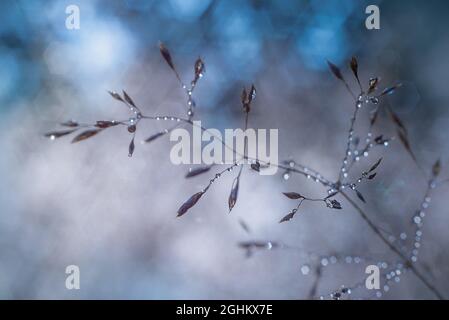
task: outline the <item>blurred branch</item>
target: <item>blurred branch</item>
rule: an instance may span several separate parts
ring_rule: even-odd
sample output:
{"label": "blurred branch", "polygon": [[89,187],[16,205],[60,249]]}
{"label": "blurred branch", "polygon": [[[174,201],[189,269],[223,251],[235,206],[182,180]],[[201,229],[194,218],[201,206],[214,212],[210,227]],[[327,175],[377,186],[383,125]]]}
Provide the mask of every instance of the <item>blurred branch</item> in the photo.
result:
{"label": "blurred branch", "polygon": [[415,276],[422,281],[424,285],[438,297],[438,299],[443,300],[444,298],[437,288],[430,283],[404,254],[399,250],[385,238],[381,231],[367,215],[358,205],[358,204],[351,199],[345,192],[341,192],[341,194],[356,210],[360,216],[367,224],[377,237],[393,252],[405,262],[406,267],[410,269]]}

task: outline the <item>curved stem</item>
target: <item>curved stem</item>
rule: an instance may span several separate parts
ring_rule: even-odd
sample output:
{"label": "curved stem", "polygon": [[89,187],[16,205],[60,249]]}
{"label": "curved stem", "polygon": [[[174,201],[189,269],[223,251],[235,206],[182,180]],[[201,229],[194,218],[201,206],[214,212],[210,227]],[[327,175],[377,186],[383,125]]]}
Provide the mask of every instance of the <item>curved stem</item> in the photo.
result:
{"label": "curved stem", "polygon": [[[232,147],[228,145],[224,142],[222,138],[209,131],[205,128],[193,122],[193,120],[188,119],[179,117],[159,115],[157,116],[151,116],[141,115],[142,119],[155,120],[171,120],[185,123],[198,128],[203,132],[207,132],[216,139],[221,142],[223,146],[234,153],[234,154],[242,157],[242,159],[254,160],[254,161],[258,160],[261,164],[268,165],[276,167],[280,169],[286,170],[300,174],[306,177],[310,175],[310,173],[303,170],[298,169],[288,166],[276,163],[270,163],[250,157],[244,155],[239,153]],[[327,187],[331,185],[330,181],[321,174],[317,178],[323,186]],[[310,169],[308,166],[309,171],[316,172],[316,170]],[[306,166],[300,165],[304,168]]]}
{"label": "curved stem", "polygon": [[404,254],[392,244],[386,238],[381,231],[367,215],[345,192],[341,191],[341,195],[353,206],[362,218],[376,235],[379,238],[387,245],[387,247],[403,260],[404,260],[405,264],[419,280],[421,280],[426,287],[435,294],[438,299],[443,300],[444,298],[437,288],[430,283]]}

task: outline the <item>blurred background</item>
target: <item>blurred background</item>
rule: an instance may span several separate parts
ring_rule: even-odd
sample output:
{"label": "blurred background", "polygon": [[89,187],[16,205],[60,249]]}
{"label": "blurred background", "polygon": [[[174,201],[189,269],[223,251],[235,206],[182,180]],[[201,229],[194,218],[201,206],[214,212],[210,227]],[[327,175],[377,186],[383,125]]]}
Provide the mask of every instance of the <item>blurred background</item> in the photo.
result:
{"label": "blurred background", "polygon": [[[360,77],[365,88],[370,77],[381,77],[380,88],[401,82],[404,86],[386,99],[408,128],[410,143],[419,164],[429,176],[435,159],[442,158],[442,179],[449,177],[447,130],[449,123],[447,77],[449,73],[447,23],[449,7],[445,1],[255,1],[178,0],[158,1],[41,1],[7,0],[0,3],[0,242],[0,299],[94,299],[297,299],[325,296],[343,285],[350,287],[364,279],[366,264],[388,262],[388,269],[398,261],[347,202],[339,196],[343,210],[331,210],[318,203],[305,203],[291,222],[277,222],[296,205],[281,194],[290,190],[320,198],[327,189],[300,176],[261,176],[246,168],[242,174],[238,201],[230,215],[226,206],[234,174],[222,177],[188,214],[176,220],[176,211],[185,200],[207,184],[213,172],[190,179],[183,179],[190,166],[173,166],[168,158],[172,144],[166,136],[147,145],[137,144],[133,158],[128,157],[129,134],[124,127],[112,128],[85,142],[71,145],[70,138],[51,141],[42,135],[59,127],[57,123],[71,119],[85,122],[127,118],[130,114],[106,92],[126,90],[148,115],[165,114],[185,116],[185,96],[174,75],[159,53],[159,40],[169,48],[180,75],[186,82],[192,78],[194,61],[201,55],[207,70],[194,92],[197,108],[195,119],[201,119],[204,126],[221,129],[241,127],[243,120],[240,101],[241,88],[254,84],[259,92],[251,110],[250,127],[279,129],[279,157],[312,166],[328,178],[336,180],[344,150],[353,103],[344,86],[329,73],[326,58],[339,66],[353,88],[357,88],[346,65],[353,54],[358,57]],[[410,251],[415,237],[413,219],[425,193],[426,179],[400,143],[396,139],[386,148],[379,148],[352,170],[355,178],[381,156],[383,160],[375,180],[360,187],[367,202],[359,204],[389,237]],[[448,210],[447,185],[434,190],[423,228],[417,268],[449,298]],[[416,299],[435,297],[412,273],[404,273],[393,284],[374,293],[359,287],[349,298]],[[252,240],[284,243],[291,247],[258,250],[249,258],[237,243]],[[65,268],[73,263],[81,269],[81,290],[65,289]],[[380,7],[380,30],[365,29],[365,8],[372,3]],[[80,30],[67,30],[65,8],[72,3],[80,7]],[[150,122],[140,125],[136,142],[164,128],[164,123]],[[395,135],[394,126],[383,111],[374,134]],[[363,110],[359,129],[362,138],[367,126],[369,107]],[[317,280],[314,269],[321,264],[322,276]],[[348,258],[361,257],[361,263],[353,263]],[[248,226],[249,233],[242,228],[241,220]]]}

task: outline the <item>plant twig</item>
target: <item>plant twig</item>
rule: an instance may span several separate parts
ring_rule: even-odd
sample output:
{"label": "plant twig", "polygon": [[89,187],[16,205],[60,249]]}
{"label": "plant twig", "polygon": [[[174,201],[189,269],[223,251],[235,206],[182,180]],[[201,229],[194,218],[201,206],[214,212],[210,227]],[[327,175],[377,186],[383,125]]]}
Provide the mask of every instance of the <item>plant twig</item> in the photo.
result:
{"label": "plant twig", "polygon": [[359,205],[355,202],[343,191],[339,192],[354,208],[360,216],[367,224],[370,228],[375,234],[387,247],[404,261],[407,268],[411,270],[414,275],[420,280],[421,280],[426,287],[435,294],[438,299],[442,300],[445,298],[436,287],[430,283],[404,254],[392,244],[388,240],[382,233],[381,231],[375,224],[367,215]]}

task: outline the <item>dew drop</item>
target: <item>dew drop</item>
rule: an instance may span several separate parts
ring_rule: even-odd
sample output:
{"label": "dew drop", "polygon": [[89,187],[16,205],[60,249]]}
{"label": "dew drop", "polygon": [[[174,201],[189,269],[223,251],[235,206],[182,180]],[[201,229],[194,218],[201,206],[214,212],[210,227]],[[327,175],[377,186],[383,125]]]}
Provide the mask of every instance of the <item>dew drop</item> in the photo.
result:
{"label": "dew drop", "polygon": [[310,267],[307,265],[303,265],[301,268],[301,273],[304,275],[308,275],[310,271]]}
{"label": "dew drop", "polygon": [[322,266],[326,266],[330,263],[329,262],[327,258],[322,258],[321,260],[321,264]]}

